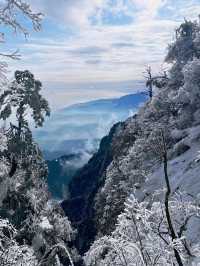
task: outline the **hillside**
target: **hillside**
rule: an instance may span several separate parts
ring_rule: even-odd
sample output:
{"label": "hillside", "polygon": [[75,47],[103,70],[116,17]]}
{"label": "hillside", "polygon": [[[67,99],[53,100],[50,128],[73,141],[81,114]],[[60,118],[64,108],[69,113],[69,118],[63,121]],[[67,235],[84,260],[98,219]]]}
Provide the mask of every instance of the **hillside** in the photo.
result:
{"label": "hillside", "polygon": [[[200,224],[200,205],[199,201],[200,187],[199,179],[200,165],[199,157],[200,143],[200,100],[199,85],[200,62],[197,52],[200,46],[199,41],[200,28],[199,24],[185,21],[177,31],[176,40],[169,47],[166,62],[173,64],[167,75],[154,79],[152,85],[156,87],[156,91],[146,104],[140,108],[138,113],[124,122],[114,126],[108,136],[102,140],[99,151],[90,160],[77,174],[71,182],[69,188],[70,198],[61,205],[78,231],[76,246],[82,254],[86,252],[85,257],[86,266],[92,265],[169,265],[197,265],[200,261],[200,244],[199,240]],[[186,46],[190,42],[194,46]]]}
{"label": "hillside", "polygon": [[112,142],[113,136],[116,130],[120,126],[124,123],[117,123],[111,130],[108,136],[104,137],[101,141],[100,146],[98,151],[89,161],[84,167],[77,172],[69,184],[70,199],[62,202],[62,206],[66,214],[70,219],[75,226],[79,229],[79,236],[77,239],[77,245],[82,253],[88,249],[91,242],[94,238],[96,231],[93,220],[94,216],[94,199],[98,190],[104,183],[105,170],[113,159]]}

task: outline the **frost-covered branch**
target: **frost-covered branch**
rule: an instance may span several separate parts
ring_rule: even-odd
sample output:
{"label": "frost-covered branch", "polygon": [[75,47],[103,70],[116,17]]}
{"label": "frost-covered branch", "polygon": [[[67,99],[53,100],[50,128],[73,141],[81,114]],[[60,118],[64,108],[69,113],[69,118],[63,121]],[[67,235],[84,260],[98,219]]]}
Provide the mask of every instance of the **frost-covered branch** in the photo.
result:
{"label": "frost-covered branch", "polygon": [[6,0],[1,3],[0,8],[0,24],[1,24],[12,29],[16,32],[18,31],[22,32],[25,36],[29,33],[26,27],[19,21],[17,17],[19,13],[21,14],[32,23],[33,27],[37,31],[41,29],[42,13],[34,13],[31,8],[29,4],[25,1],[19,0]]}
{"label": "frost-covered branch", "polygon": [[165,74],[153,76],[152,74],[152,70],[150,66],[149,65],[146,69],[145,73],[146,85],[147,89],[147,93],[150,99],[151,100],[152,100],[153,94],[153,87],[155,86],[159,88],[160,88],[167,84],[166,83],[168,79],[166,72],[163,73]]}
{"label": "frost-covered branch", "polygon": [[70,265],[73,266],[74,266],[74,265],[71,255],[68,250],[64,244],[58,243],[60,244],[57,244],[51,247],[50,250],[48,250],[40,261],[38,265],[39,266],[50,265],[51,261],[56,258],[58,252],[62,252],[62,255],[68,258],[70,262]]}
{"label": "frost-covered branch", "polygon": [[[41,22],[43,17],[43,13],[36,13],[32,11],[31,7],[26,1],[20,0],[3,0],[0,4],[0,25],[3,27],[11,29],[15,33],[22,33],[25,37],[28,35],[29,31],[27,26],[19,20],[19,16],[23,16],[27,22],[31,23],[34,30],[39,31],[41,28]],[[20,56],[18,50],[10,53],[6,52],[0,52],[0,57],[2,57],[2,60],[0,62],[0,76],[1,82],[5,82],[6,80],[6,75],[8,66],[7,62],[5,62],[3,58],[14,60],[19,60],[21,56]],[[4,33],[2,33],[4,32],[0,33],[0,43],[4,43],[6,41],[6,37]]]}

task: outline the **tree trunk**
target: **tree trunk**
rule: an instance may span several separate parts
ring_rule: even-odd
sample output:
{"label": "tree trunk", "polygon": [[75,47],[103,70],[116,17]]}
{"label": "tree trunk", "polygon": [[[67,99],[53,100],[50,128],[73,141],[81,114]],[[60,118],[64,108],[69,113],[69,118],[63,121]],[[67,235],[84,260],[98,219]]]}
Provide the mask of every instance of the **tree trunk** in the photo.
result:
{"label": "tree trunk", "polygon": [[[165,194],[165,212],[169,229],[171,236],[172,240],[178,239],[177,238],[173,225],[170,213],[169,206],[169,199],[171,194],[171,190],[168,173],[168,165],[167,152],[166,145],[163,134],[162,135],[163,144],[164,150],[163,155],[164,173],[165,180],[166,184],[167,190]],[[179,253],[174,247],[174,254],[176,259],[179,266],[183,266],[183,264]]]}

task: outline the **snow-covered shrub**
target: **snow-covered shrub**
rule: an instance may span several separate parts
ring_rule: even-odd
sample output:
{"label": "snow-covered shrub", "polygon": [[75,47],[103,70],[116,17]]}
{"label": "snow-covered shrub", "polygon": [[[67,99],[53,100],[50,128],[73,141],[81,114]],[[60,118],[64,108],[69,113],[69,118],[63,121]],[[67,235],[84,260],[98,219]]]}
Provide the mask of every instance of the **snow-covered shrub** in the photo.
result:
{"label": "snow-covered shrub", "polygon": [[16,229],[12,226],[7,219],[0,219],[0,265],[5,266],[36,266],[38,265],[38,261],[36,257],[32,248],[27,245],[19,245],[16,240],[17,233],[18,233]]}
{"label": "snow-covered shrub", "polygon": [[[200,97],[200,93],[199,89],[200,85],[200,60],[196,58],[194,58],[194,59],[190,61],[185,65],[183,69],[184,79],[184,86],[185,94],[190,97],[188,99],[192,105],[191,107],[199,107],[200,105],[199,101]],[[195,106],[193,105],[194,103],[195,105]]]}
{"label": "snow-covered shrub", "polygon": [[[199,226],[195,229],[200,229],[200,223],[196,223],[200,220],[200,211],[199,202],[194,200],[192,197],[184,193],[176,193],[171,199],[169,203],[171,215],[177,235],[176,239],[172,241],[169,231],[165,213],[165,207],[164,200],[162,197],[164,191],[157,191],[149,199],[139,202],[133,193],[126,201],[124,213],[119,215],[116,229],[111,236],[106,236],[99,239],[95,242],[85,256],[85,262],[87,266],[102,265],[122,265],[126,266],[137,265],[168,265],[177,264],[174,255],[174,249],[177,249],[180,253],[185,265],[192,265],[193,262],[200,262],[200,244],[194,241],[191,230],[193,226]],[[156,198],[160,197],[160,201],[153,200],[154,196]]]}

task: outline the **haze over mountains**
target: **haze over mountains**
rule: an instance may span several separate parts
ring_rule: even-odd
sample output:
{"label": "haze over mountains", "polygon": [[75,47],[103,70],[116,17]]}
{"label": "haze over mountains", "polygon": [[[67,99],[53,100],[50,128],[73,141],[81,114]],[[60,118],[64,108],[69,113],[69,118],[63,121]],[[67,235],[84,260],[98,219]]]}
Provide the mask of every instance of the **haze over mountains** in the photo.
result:
{"label": "haze over mountains", "polygon": [[49,189],[54,198],[65,198],[67,190],[66,188],[76,171],[86,164],[91,157],[97,150],[102,137],[108,134],[111,127],[116,123],[124,120],[135,113],[141,104],[145,102],[146,96],[140,92],[136,94],[127,95],[120,98],[108,99],[102,99],[73,105],[55,112],[47,122],[42,130],[35,132],[35,135],[43,150],[48,166],[49,171],[48,178],[48,183]]}
{"label": "haze over mountains", "polygon": [[146,97],[143,93],[137,93],[124,96],[120,98],[106,99],[102,99],[73,105],[57,111],[53,113],[48,121],[46,122],[44,127],[40,130],[37,129],[34,134],[41,147],[44,152],[46,159],[54,159],[63,155],[78,153],[92,153],[97,149],[100,139],[107,134],[112,125],[119,121],[122,121],[136,112],[139,106],[145,101]]}

